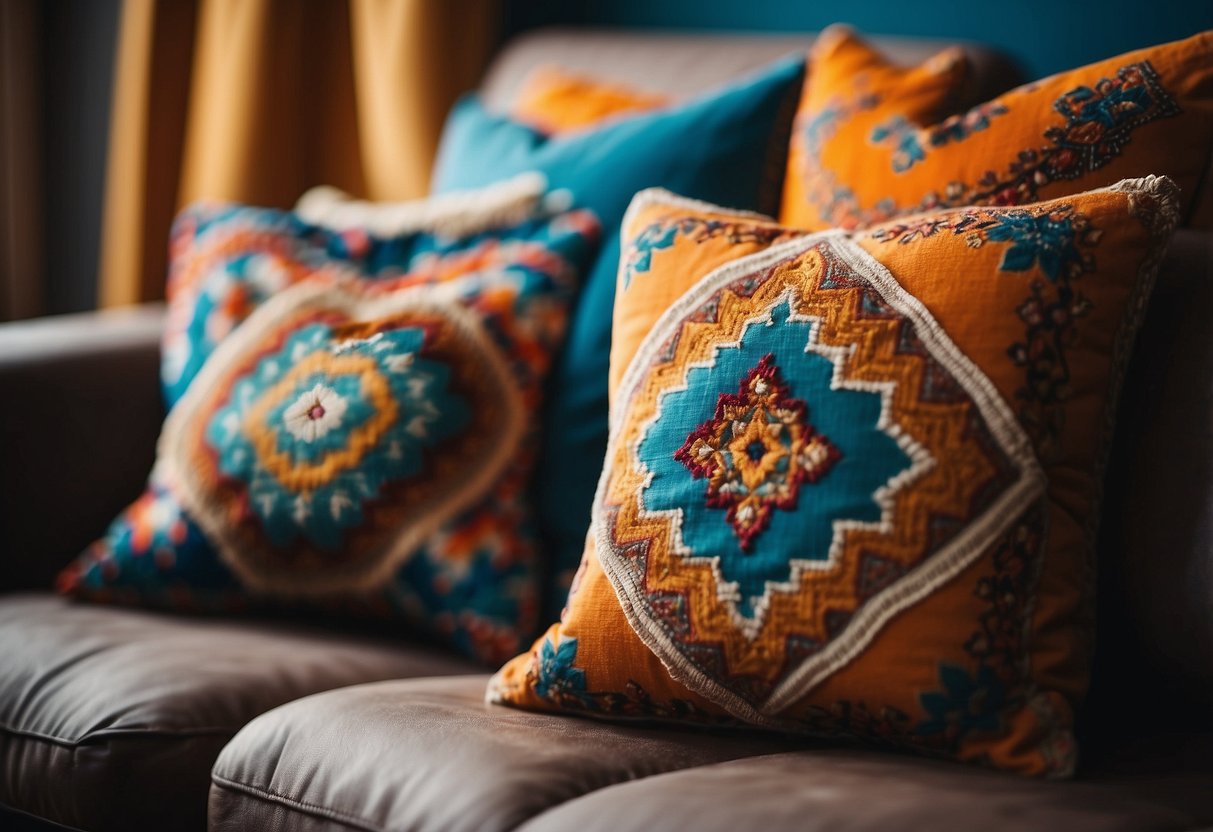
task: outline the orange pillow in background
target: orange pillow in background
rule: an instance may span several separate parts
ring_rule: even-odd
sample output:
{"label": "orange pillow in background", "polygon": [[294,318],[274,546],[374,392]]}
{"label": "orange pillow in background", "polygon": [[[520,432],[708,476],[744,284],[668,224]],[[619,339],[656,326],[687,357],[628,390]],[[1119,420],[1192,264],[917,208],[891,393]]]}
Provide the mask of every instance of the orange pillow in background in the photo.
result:
{"label": "orange pillow in background", "polygon": [[[887,60],[882,53],[857,36],[848,26],[834,25],[822,31],[810,50],[809,69],[813,74],[812,81],[806,76],[789,149],[780,219],[784,224],[816,230],[831,226],[829,222],[807,219],[810,191],[816,185],[808,172],[818,168],[816,160],[809,155],[820,131],[831,129],[839,121],[842,96],[853,96],[862,101],[867,121],[880,122],[899,116],[915,123],[932,123],[952,112],[951,104],[958,100],[969,75],[969,65],[962,49],[954,47],[943,50],[917,66],[905,67]],[[858,131],[839,129],[837,141],[839,145],[854,139]],[[813,143],[805,141],[806,132],[814,137]],[[872,159],[859,159],[868,164]]]}
{"label": "orange pillow in background", "polygon": [[1087,686],[1092,645],[1095,531],[1103,460],[1120,378],[1161,258],[1178,217],[1178,189],[1166,178],[1150,177],[1027,207],[955,208],[858,232],[803,233],[762,218],[651,190],[638,193],[625,217],[611,352],[611,435],[583,560],[560,621],[490,681],[488,699],[518,707],[615,719],[650,719],[710,725],[752,724],[795,733],[847,737],[1037,776],[1067,777],[1075,766],[1074,718]]}
{"label": "orange pillow in background", "polygon": [[642,91],[620,83],[601,80],[554,66],[539,66],[529,74],[510,109],[510,116],[549,135],[572,131],[595,125],[611,117],[657,109],[670,103],[669,96]]}
{"label": "orange pillow in background", "polygon": [[780,219],[783,223],[813,230],[863,227],[915,212],[964,205],[1014,205],[1052,199],[1147,175],[1167,175],[1181,187],[1184,218],[1188,217],[1213,152],[1213,32],[1119,56],[1025,85],[963,113],[937,121],[938,109],[961,79],[942,70],[940,55],[910,70],[893,65],[843,26],[825,30],[814,46],[792,137]]}

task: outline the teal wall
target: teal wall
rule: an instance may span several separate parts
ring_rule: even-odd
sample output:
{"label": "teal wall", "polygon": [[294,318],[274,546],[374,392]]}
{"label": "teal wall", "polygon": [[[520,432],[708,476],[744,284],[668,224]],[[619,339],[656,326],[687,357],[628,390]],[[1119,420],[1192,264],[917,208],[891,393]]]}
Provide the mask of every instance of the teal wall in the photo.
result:
{"label": "teal wall", "polygon": [[909,2],[905,0],[648,0],[566,0],[562,2],[522,1],[514,8],[526,7],[530,23],[545,22],[667,29],[789,32],[818,30],[833,22],[845,21],[868,33],[976,40],[996,45],[1016,59],[1031,79],[1142,47],[1177,39],[1213,27],[1213,0],[1103,0],[1032,0],[993,2],[946,0],[939,2]]}

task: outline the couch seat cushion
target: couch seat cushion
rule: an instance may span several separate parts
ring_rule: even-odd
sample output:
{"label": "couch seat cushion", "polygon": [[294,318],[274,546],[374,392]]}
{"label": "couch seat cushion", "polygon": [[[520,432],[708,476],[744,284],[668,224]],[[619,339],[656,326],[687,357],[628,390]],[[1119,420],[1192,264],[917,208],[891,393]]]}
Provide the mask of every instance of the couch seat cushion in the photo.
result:
{"label": "couch seat cushion", "polygon": [[798,747],[774,735],[712,733],[681,729],[651,729],[519,711],[483,703],[487,676],[381,682],[312,696],[277,709],[248,724],[224,750],[214,768],[209,817],[212,830],[231,831],[250,828],[285,830],[507,830],[549,809],[603,787],[663,772]]}
{"label": "couch seat cushion", "polygon": [[328,635],[305,628],[262,622],[236,623],[173,617],[144,612],[80,605],[49,596],[31,595],[0,598],[0,804],[64,824],[93,830],[153,828],[186,830],[205,828],[206,796],[210,768],[223,745],[252,718],[280,704],[321,690],[386,678],[474,672],[475,666],[432,649],[354,635]]}
{"label": "couch seat cushion", "polygon": [[705,832],[734,832],[739,829],[862,832],[866,830],[983,830],[1067,829],[1076,832],[1099,832],[1191,829],[1211,821],[1209,742],[1205,741],[1205,764],[1187,768],[1174,754],[1170,771],[1151,771],[1140,749],[1124,762],[1133,769],[1095,771],[1073,783],[1043,782],[944,763],[851,749],[818,749],[743,759],[671,773],[606,788],[542,814],[522,828],[527,832],[622,832],[660,827],[663,819],[677,818],[677,827]]}

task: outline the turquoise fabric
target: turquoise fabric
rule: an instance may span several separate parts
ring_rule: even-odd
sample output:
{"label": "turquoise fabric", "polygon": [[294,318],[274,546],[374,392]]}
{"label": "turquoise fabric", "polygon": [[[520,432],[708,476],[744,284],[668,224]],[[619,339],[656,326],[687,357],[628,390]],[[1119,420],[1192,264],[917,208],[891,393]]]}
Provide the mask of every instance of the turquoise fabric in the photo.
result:
{"label": "turquoise fabric", "polygon": [[[768,582],[783,583],[790,579],[788,557],[819,562],[828,558],[835,520],[878,523],[882,515],[874,493],[913,463],[893,438],[878,427],[882,402],[879,393],[833,388],[834,365],[827,357],[805,350],[813,323],[787,320],[790,310],[786,303],[772,311],[772,325],[749,326],[737,348],[717,349],[714,366],[692,368],[687,375],[687,387],[663,395],[659,417],[639,444],[638,455],[654,476],[641,497],[646,509],[654,511],[682,509],[684,542],[693,552],[718,557],[722,579],[738,583],[741,596],[738,612],[752,618],[756,602],[765,595]],[[674,456],[700,424],[712,418],[722,394],[737,394],[739,381],[766,356],[771,356],[792,396],[806,402],[809,424],[842,454],[817,484],[802,483],[795,510],[774,510],[767,530],[757,538],[752,550],[744,553],[722,509],[706,505],[704,479],[696,479]]]}
{"label": "turquoise fabric", "polygon": [[433,179],[436,193],[479,187],[531,170],[545,174],[551,189],[568,189],[575,207],[593,210],[605,229],[604,245],[576,304],[564,351],[549,387],[543,455],[537,477],[539,520],[557,572],[551,600],[557,609],[581,555],[595,487],[605,453],[607,438],[607,385],[612,309],[620,249],[619,226],[634,193],[648,187],[663,187],[682,195],[732,207],[773,213],[777,208],[788,129],[804,70],[803,58],[788,58],[739,83],[683,105],[610,122],[599,127],[550,138],[504,116],[489,113],[475,96],[463,99],[453,110],[443,135]]}

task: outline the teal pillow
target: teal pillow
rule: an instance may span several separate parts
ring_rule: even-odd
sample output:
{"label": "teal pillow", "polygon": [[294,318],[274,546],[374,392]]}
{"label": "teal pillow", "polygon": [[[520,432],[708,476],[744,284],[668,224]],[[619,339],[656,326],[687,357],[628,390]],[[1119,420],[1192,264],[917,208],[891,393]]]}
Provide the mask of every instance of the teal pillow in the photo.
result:
{"label": "teal pillow", "polygon": [[734,85],[678,106],[611,121],[598,128],[548,137],[508,117],[488,112],[475,96],[457,103],[445,127],[433,178],[433,189],[438,193],[484,186],[532,170],[546,175],[550,188],[568,190],[574,206],[595,212],[605,231],[603,246],[576,303],[566,343],[550,383],[541,460],[537,474],[538,519],[558,574],[551,602],[560,603],[583,549],[593,495],[607,445],[608,392],[607,386],[612,310],[620,248],[618,227],[635,192],[659,186],[695,199],[774,214],[781,184],[778,178],[792,113],[804,71],[802,58],[787,58]]}

